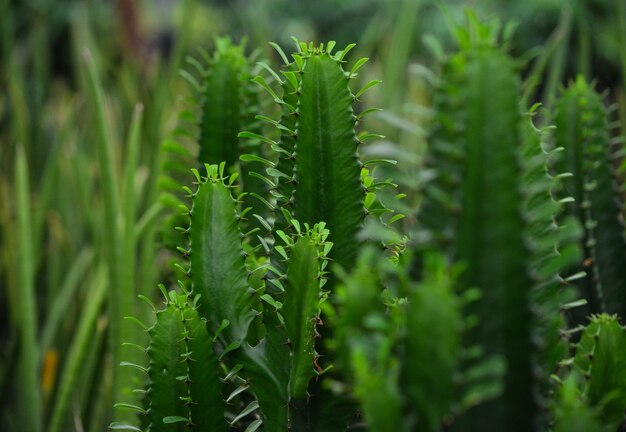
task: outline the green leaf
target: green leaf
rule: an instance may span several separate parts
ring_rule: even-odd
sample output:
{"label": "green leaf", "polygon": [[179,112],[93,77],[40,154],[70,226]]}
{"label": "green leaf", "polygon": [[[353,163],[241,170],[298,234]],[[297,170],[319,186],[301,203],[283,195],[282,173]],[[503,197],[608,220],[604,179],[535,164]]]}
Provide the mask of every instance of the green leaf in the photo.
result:
{"label": "green leaf", "polygon": [[380,80],[372,80],[363,86],[354,96],[355,99],[357,99],[368,90],[373,87],[383,82]]}
{"label": "green leaf", "polygon": [[278,103],[282,102],[282,101],[278,96],[274,90],[269,86],[264,78],[260,76],[258,76],[254,78],[253,77],[252,81],[258,84],[263,88],[273,97],[274,101]]}
{"label": "green leaf", "polygon": [[54,401],[49,428],[50,432],[59,432],[65,430],[71,410],[71,405],[80,376],[79,372],[92,346],[91,342],[96,330],[96,325],[106,298],[107,290],[106,275],[101,267],[92,282],[93,288],[83,308],[75,335],[72,341],[60,378],[56,397]]}
{"label": "green leaf", "polygon": [[142,429],[138,428],[138,427],[126,424],[114,422],[109,425],[109,429],[116,430],[123,430],[139,432],[143,432]]}
{"label": "green leaf", "polygon": [[236,135],[240,138],[246,138],[257,139],[272,145],[276,145],[276,142],[266,137],[256,133],[246,131],[242,131]]}
{"label": "green leaf", "polygon": [[186,423],[190,420],[188,418],[177,416],[167,416],[163,418],[163,423],[166,424],[185,423]]}
{"label": "green leaf", "polygon": [[370,59],[366,57],[359,59],[353,66],[350,71],[349,77],[350,76],[351,77],[355,75],[355,73]]}
{"label": "green leaf", "polygon": [[259,162],[272,167],[276,164],[268,160],[256,155],[246,154],[240,156],[240,160],[246,162]]}

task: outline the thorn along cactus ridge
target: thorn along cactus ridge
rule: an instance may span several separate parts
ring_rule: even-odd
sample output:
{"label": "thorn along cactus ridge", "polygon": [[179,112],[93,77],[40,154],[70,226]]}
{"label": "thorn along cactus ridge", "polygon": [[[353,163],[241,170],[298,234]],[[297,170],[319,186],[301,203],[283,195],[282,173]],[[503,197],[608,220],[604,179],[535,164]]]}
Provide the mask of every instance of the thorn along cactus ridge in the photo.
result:
{"label": "thorn along cactus ridge", "polygon": [[572,173],[563,182],[563,193],[573,197],[575,201],[568,213],[576,216],[584,227],[584,262],[580,269],[586,271],[587,277],[581,281],[583,292],[590,305],[591,313],[604,311],[626,316],[626,247],[622,211],[614,169],[615,156],[611,142],[608,118],[602,99],[582,77],[578,77],[563,93],[556,107],[555,120],[556,129],[555,136],[556,147],[563,147],[563,155],[555,164],[558,171]]}
{"label": "thorn along cactus ridge", "polygon": [[552,199],[551,192],[558,180],[546,172],[547,155],[542,147],[542,134],[535,129],[519,107],[520,83],[514,62],[497,44],[497,28],[480,24],[471,16],[470,29],[460,29],[457,34],[461,50],[446,60],[434,101],[435,121],[428,163],[436,175],[424,188],[424,201],[417,221],[422,231],[418,238],[427,240],[426,248],[434,247],[444,249],[451,260],[464,262],[466,268],[459,277],[459,284],[464,288],[477,287],[484,293],[482,299],[473,304],[471,310],[477,315],[478,323],[469,333],[470,341],[483,345],[487,353],[503,355],[507,364],[503,395],[478,407],[458,421],[459,430],[485,431],[491,430],[529,431],[538,429],[547,404],[544,384],[567,349],[558,331],[565,326],[560,313],[563,303],[572,299],[561,287],[559,272],[577,259],[576,248],[570,244],[576,241],[578,231],[575,224],[566,222],[562,228],[552,223],[560,205]]}

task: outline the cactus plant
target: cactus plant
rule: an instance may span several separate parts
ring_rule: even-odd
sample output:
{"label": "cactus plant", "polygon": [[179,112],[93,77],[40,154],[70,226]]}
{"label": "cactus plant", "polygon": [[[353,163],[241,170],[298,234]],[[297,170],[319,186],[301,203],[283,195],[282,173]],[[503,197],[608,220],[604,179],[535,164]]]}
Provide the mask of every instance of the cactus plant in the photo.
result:
{"label": "cactus plant", "polygon": [[[272,208],[275,213],[276,229],[289,229],[288,219],[292,217],[310,224],[325,221],[331,233],[334,246],[331,256],[336,263],[349,269],[355,261],[360,242],[357,235],[367,213],[380,214],[391,211],[376,201],[376,190],[389,184],[385,182],[376,183],[368,179],[369,171],[362,172],[363,165],[357,154],[357,146],[364,141],[379,136],[374,134],[357,134],[356,127],[360,119],[371,110],[355,115],[353,106],[365,91],[381,81],[373,80],[353,94],[349,81],[357,76],[357,71],[367,62],[366,58],[358,60],[349,72],[343,69],[344,57],[354,46],[354,43],[333,54],[334,42],[317,46],[296,41],[297,50],[290,62],[282,50],[275,44],[285,64],[285,70],[280,71],[284,78],[272,71],[272,76],[281,85],[282,97],[261,76],[256,79],[282,108],[282,114],[279,122],[266,118],[281,131],[279,142],[264,138],[278,155],[278,162],[267,169],[268,183],[272,185],[276,201]],[[246,131],[239,136],[257,138],[256,134]]]}
{"label": "cactus plant", "polygon": [[[567,430],[565,425],[572,424],[572,419],[581,419],[578,427],[584,424],[596,425],[587,429],[578,430],[614,431],[625,426],[626,394],[626,328],[622,326],[616,315],[601,314],[591,316],[590,321],[583,331],[579,341],[574,345],[575,355],[563,363],[571,367],[569,374],[561,383],[560,396],[555,405],[556,430]],[[573,407],[577,407],[577,412],[571,412]]]}
{"label": "cactus plant", "polygon": [[558,329],[565,327],[560,312],[560,306],[572,298],[560,289],[562,279],[558,273],[576,258],[576,251],[570,244],[577,235],[576,226],[566,222],[562,229],[552,222],[560,205],[550,196],[557,179],[546,172],[547,157],[540,132],[528,123],[519,106],[520,83],[513,60],[498,46],[497,27],[480,24],[470,15],[470,27],[457,32],[461,50],[446,61],[434,101],[437,122],[430,138],[431,146],[429,164],[436,174],[424,188],[424,201],[418,217],[421,232],[419,238],[428,240],[426,248],[436,245],[446,251],[450,260],[464,262],[466,267],[459,279],[460,285],[467,288],[477,286],[483,291],[483,298],[472,307],[480,322],[471,333],[471,340],[482,343],[488,353],[503,355],[507,362],[503,396],[477,408],[461,421],[460,427],[470,430],[535,430],[545,412],[545,394],[540,385],[553,370],[565,349]]}
{"label": "cactus plant", "polygon": [[556,165],[557,170],[573,174],[563,182],[564,194],[571,196],[576,200],[568,213],[575,215],[585,228],[583,242],[584,260],[579,266],[579,270],[585,270],[588,276],[580,283],[592,313],[604,311],[626,316],[626,274],[623,264],[626,260],[626,246],[622,212],[613,165],[614,153],[611,143],[608,115],[600,95],[579,76],[563,93],[556,107],[555,118],[556,131],[555,136],[556,146],[564,148],[564,155]]}
{"label": "cactus plant", "polygon": [[[337,237],[342,249],[331,258],[348,268],[354,260],[360,243],[357,233],[367,212],[379,215],[392,212],[377,200],[375,191],[392,183],[388,181],[377,183],[359,160],[355,149],[360,141],[354,129],[360,117],[353,113],[352,104],[370,85],[353,95],[347,82],[366,61],[358,61],[349,73],[344,71],[340,63],[351,46],[335,55],[331,54],[333,42],[326,47],[298,44],[298,52],[284,74],[285,97],[279,100],[285,110],[282,123],[258,116],[276,125],[283,134],[280,144],[251,131],[242,132],[239,137],[269,142],[279,161],[274,162],[253,154],[243,155],[241,160],[266,164],[268,177],[255,175],[274,187],[270,201],[259,194],[253,194],[276,211],[273,226],[261,215],[254,215],[271,233],[274,241],[261,243],[270,256],[268,264],[254,255],[257,248],[250,249],[244,244],[255,229],[244,235],[238,226],[250,208],[237,212],[243,194],[236,199],[231,195],[237,175],[225,176],[225,163],[194,169],[198,190],[185,189],[192,202],[187,227],[181,230],[187,234],[188,243],[178,248],[189,261],[189,269],[181,268],[190,281],[190,295],[202,295],[197,307],[200,316],[207,320],[208,332],[215,335],[214,349],[227,370],[241,368],[236,375],[246,383],[231,394],[252,394],[257,399],[233,417],[232,423],[247,422],[257,428],[262,421],[266,431],[282,431],[288,427],[312,429],[314,423],[322,424],[310,410],[321,409],[309,394],[312,378],[324,372],[315,343],[322,304],[328,295],[322,290],[329,274],[327,265],[334,246],[325,239],[333,234],[326,228],[331,222],[338,231]],[[332,427],[344,427],[356,407],[349,406]],[[244,416],[256,411],[257,419],[250,423]],[[255,80],[275,95],[263,78]],[[315,169],[316,165],[323,166],[322,175]],[[295,214],[305,219],[300,223]]]}
{"label": "cactus plant", "polygon": [[[228,366],[244,365],[238,374],[247,384],[233,392],[229,399],[249,388],[258,400],[231,421],[236,422],[258,406],[266,430],[285,430],[291,419],[290,410],[298,399],[306,402],[308,383],[321,369],[316,370],[317,360],[314,343],[317,337],[315,328],[325,294],[322,290],[325,282],[324,270],[328,262],[326,256],[333,244],[325,242],[328,232],[323,223],[310,227],[306,223],[302,228],[296,219],[290,221],[295,230],[293,236],[277,232],[285,245],[274,245],[287,262],[285,274],[276,274],[275,284],[281,288],[281,293],[273,296],[263,292],[263,285],[257,293],[249,282],[251,276],[245,264],[241,232],[238,225],[242,217],[236,213],[237,200],[231,194],[236,176],[224,177],[225,164],[206,166],[206,177],[194,169],[198,185],[197,191],[186,190],[192,198],[193,205],[189,212],[191,222],[188,229],[189,249],[183,251],[190,261],[188,276],[192,286],[187,294],[177,295],[171,292],[165,309],[157,313],[157,323],[150,329],[151,344],[147,351],[151,361],[148,371],[149,383],[147,389],[148,407],[139,411],[147,413],[150,430],[160,430],[161,422],[200,425],[201,418],[222,428],[225,414],[220,386],[215,384],[218,375],[202,376],[207,382],[194,379],[192,375],[203,370],[214,371],[218,356]],[[250,325],[263,325],[262,339],[252,346],[248,340]],[[264,302],[262,320],[253,322],[257,298]],[[185,335],[193,331],[199,333],[192,343]],[[199,383],[203,394],[194,395],[195,383]],[[174,368],[176,373],[162,373],[167,368]],[[188,412],[189,407],[197,407],[198,413]],[[113,424],[116,428],[128,427],[123,424]],[[122,408],[131,406],[127,404],[117,404]],[[180,366],[182,357],[186,366]],[[262,267],[257,272],[267,271]],[[189,381],[178,377],[189,377]]]}
{"label": "cactus plant", "polygon": [[[242,165],[237,164],[240,154],[247,153],[263,156],[261,140],[242,140],[237,137],[240,130],[249,128],[260,134],[262,123],[254,118],[260,103],[257,88],[250,80],[255,70],[253,66],[255,55],[245,56],[245,43],[235,44],[228,38],[216,38],[214,51],[212,55],[201,49],[201,60],[191,57],[187,58],[190,67],[180,72],[190,86],[190,95],[186,100],[185,107],[179,115],[178,124],[171,137],[165,140],[162,147],[165,157],[160,185],[163,191],[161,201],[173,211],[164,224],[163,233],[164,244],[174,250],[184,240],[174,228],[186,223],[178,210],[179,205],[188,203],[180,192],[180,184],[187,175],[190,166],[202,171],[205,164],[218,164],[225,161],[229,169],[238,169],[246,191],[265,196],[267,187],[260,178],[249,175],[252,170],[259,169],[259,162]],[[248,197],[243,197],[244,207],[252,207],[257,214],[265,215],[265,207]],[[252,227],[260,226],[253,217],[248,224]]]}
{"label": "cactus plant", "polygon": [[[212,347],[212,341],[204,321],[199,317],[197,305],[201,295],[196,295],[191,302],[190,293],[178,294],[172,290],[169,294],[162,287],[165,300],[165,308],[156,312],[156,321],[148,330],[151,342],[145,351],[149,358],[148,368],[144,369],[138,365],[132,365],[145,372],[148,377],[148,383],[145,390],[140,389],[145,395],[144,408],[121,403],[117,407],[135,409],[144,415],[150,431],[205,430],[226,431],[228,425],[224,416],[224,402],[221,396],[217,358]],[[112,428],[137,430],[123,424],[113,424]]]}

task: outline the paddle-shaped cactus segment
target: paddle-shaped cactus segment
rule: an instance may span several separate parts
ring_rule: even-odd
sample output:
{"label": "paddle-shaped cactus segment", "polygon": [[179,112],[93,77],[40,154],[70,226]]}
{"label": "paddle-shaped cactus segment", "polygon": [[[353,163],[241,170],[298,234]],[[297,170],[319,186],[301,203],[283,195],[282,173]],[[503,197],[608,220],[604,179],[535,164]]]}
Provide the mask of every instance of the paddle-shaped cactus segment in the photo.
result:
{"label": "paddle-shaped cactus segment", "polygon": [[198,316],[197,305],[198,295],[192,305],[187,294],[177,294],[171,291],[164,308],[156,313],[156,323],[149,329],[150,343],[145,353],[150,357],[147,372],[149,379],[145,393],[147,409],[145,413],[148,419],[148,430],[156,432],[191,431],[227,431],[227,423],[224,417],[225,404],[221,395],[217,359],[213,351],[213,342],[207,331],[205,322]]}
{"label": "paddle-shaped cactus segment", "polygon": [[[461,200],[454,206],[460,210],[457,230],[452,236],[455,240],[452,258],[464,260],[468,265],[460,281],[466,287],[478,286],[484,291],[484,298],[476,304],[476,312],[481,321],[475,332],[474,341],[482,341],[489,353],[504,354],[511,372],[506,376],[505,396],[489,404],[491,415],[477,415],[476,430],[500,429],[507,423],[516,430],[531,430],[532,394],[530,323],[530,312],[528,306],[528,293],[532,283],[525,270],[527,254],[523,239],[523,223],[520,207],[521,196],[518,188],[522,173],[518,163],[519,129],[521,114],[518,106],[519,82],[512,60],[500,50],[486,45],[463,50],[449,61],[447,73],[443,78],[453,83],[449,88],[456,93],[446,97],[457,97],[462,112],[453,117],[461,118],[462,124],[449,124],[441,142],[462,149],[463,166],[459,185]],[[446,179],[434,179],[429,196],[436,196],[438,189],[445,190],[450,182]],[[444,223],[445,213],[439,213],[439,223]],[[448,162],[436,171],[441,172]]]}
{"label": "paddle-shaped cactus segment", "polygon": [[564,156],[557,167],[562,171],[570,172],[574,176],[564,181],[565,192],[575,198],[575,205],[571,212],[578,217],[585,228],[584,248],[587,277],[584,284],[584,290],[592,312],[606,311],[626,316],[626,243],[624,239],[624,227],[614,171],[610,135],[606,112],[601,97],[579,76],[563,94],[557,106],[555,121],[557,127],[555,137],[556,145],[564,148]]}
{"label": "paddle-shaped cactus segment", "polygon": [[333,244],[325,242],[329,233],[322,222],[311,229],[306,223],[303,229],[297,221],[292,220],[291,224],[295,229],[294,237],[288,236],[283,232],[277,233],[285,244],[274,246],[288,263],[286,273],[277,275],[273,282],[281,288],[281,292],[273,297],[265,293],[261,297],[264,302],[264,323],[266,330],[265,338],[256,346],[244,345],[241,354],[241,361],[244,365],[244,374],[250,383],[251,389],[257,397],[266,431],[284,431],[293,420],[292,407],[301,400],[307,401],[308,395],[307,391],[310,380],[320,371],[315,346],[320,309],[320,305],[326,298],[326,293],[321,289],[325,283],[324,269],[327,264],[327,255]]}
{"label": "paddle-shaped cactus segment", "polygon": [[614,431],[624,422],[626,406],[626,329],[619,322],[618,317],[605,314],[591,316],[591,321],[584,331],[580,340],[576,347],[576,353],[574,359],[574,367],[585,377],[585,383],[582,392],[588,405],[598,410],[598,418],[606,430]]}
{"label": "paddle-shaped cactus segment", "polygon": [[425,234],[419,238],[430,240],[426,247],[442,246],[451,260],[465,262],[465,269],[458,279],[462,288],[479,287],[484,297],[470,307],[479,319],[479,323],[470,333],[471,345],[480,342],[489,354],[503,355],[508,364],[503,397],[477,408],[466,422],[471,430],[496,430],[529,431],[536,427],[544,402],[537,388],[538,378],[552,373],[558,360],[559,351],[560,305],[570,298],[559,290],[559,272],[577,258],[575,248],[557,252],[561,243],[568,245],[577,234],[576,228],[561,229],[552,222],[559,207],[550,194],[556,180],[548,175],[546,168],[547,157],[541,146],[538,131],[529,126],[518,104],[520,85],[514,62],[498,45],[497,28],[483,25],[472,19],[469,29],[458,30],[461,51],[447,60],[435,100],[435,110],[448,109],[431,137],[432,147],[430,165],[436,174],[425,187],[425,196],[419,221]]}
{"label": "paddle-shaped cactus segment", "polygon": [[[195,171],[198,182],[198,188],[192,195],[193,206],[190,212],[189,245],[188,253],[190,260],[189,274],[192,292],[202,296],[199,305],[199,311],[202,317],[207,319],[210,331],[218,336],[222,350],[237,348],[246,337],[249,326],[255,315],[252,305],[253,291],[247,282],[248,274],[245,264],[242,243],[243,236],[238,225],[239,216],[236,211],[237,200],[231,194],[235,177],[224,177],[224,165],[206,165],[206,177]],[[227,320],[227,326],[221,330],[224,324]]]}

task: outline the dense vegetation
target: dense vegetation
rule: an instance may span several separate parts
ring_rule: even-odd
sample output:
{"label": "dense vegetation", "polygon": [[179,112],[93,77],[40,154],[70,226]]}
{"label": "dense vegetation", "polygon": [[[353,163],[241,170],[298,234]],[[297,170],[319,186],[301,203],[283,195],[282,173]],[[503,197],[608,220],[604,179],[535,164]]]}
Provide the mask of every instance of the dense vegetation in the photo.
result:
{"label": "dense vegetation", "polygon": [[[259,13],[241,4],[182,2],[172,10],[165,2],[151,12],[132,0],[106,4],[66,0],[58,10],[49,2],[16,2],[1,0],[0,115],[0,429],[11,431],[298,431],[616,431],[626,429],[626,251],[623,184],[626,63],[626,7],[620,2],[528,2],[515,6],[492,0],[476,11],[410,0],[347,1],[295,8],[291,2],[269,1]],[[176,11],[170,26],[148,23]]]}

